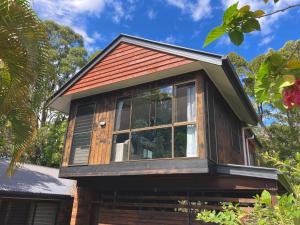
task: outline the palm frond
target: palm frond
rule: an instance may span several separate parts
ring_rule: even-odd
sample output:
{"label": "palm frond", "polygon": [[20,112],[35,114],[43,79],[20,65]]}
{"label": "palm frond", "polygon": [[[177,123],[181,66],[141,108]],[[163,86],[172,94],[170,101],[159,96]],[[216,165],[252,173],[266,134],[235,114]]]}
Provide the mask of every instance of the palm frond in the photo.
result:
{"label": "palm frond", "polygon": [[42,77],[46,74],[48,41],[46,32],[41,22],[37,17],[27,0],[5,0],[0,2],[0,59],[1,63],[0,72],[0,118],[4,118],[12,123],[11,127],[13,134],[13,152],[8,172],[11,175],[16,164],[20,159],[22,154],[26,149],[35,135],[36,124],[34,112],[32,108],[31,95],[34,88]]}

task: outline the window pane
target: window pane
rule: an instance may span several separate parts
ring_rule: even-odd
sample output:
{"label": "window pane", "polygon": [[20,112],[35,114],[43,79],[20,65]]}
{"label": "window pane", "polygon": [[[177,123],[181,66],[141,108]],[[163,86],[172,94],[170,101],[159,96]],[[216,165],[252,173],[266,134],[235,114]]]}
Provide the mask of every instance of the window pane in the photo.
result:
{"label": "window pane", "polygon": [[91,138],[93,123],[95,104],[93,103],[94,104],[79,105],[77,111],[77,113],[75,119],[74,133],[73,134],[70,159],[70,164],[87,164],[89,155]]}
{"label": "window pane", "polygon": [[87,132],[85,133],[74,134],[73,137],[72,146],[71,163],[74,164],[87,164],[88,162],[89,151],[90,149],[91,132]]}
{"label": "window pane", "polygon": [[168,86],[159,89],[153,90],[152,93],[151,109],[150,118],[150,126],[154,126],[166,124],[171,124],[172,122],[172,86]]}
{"label": "window pane", "polygon": [[174,153],[175,157],[196,157],[198,156],[197,145],[197,141],[196,126],[194,125],[188,125],[186,126],[179,126],[174,128]]}
{"label": "window pane", "polygon": [[124,130],[129,129],[130,121],[130,108],[131,102],[130,98],[122,98],[124,99],[119,99],[117,102],[116,108],[115,125],[115,130]]}
{"label": "window pane", "polygon": [[232,131],[231,135],[232,141],[232,148],[238,152],[242,151],[241,150],[242,142],[241,132],[241,129],[239,125],[236,121],[232,120],[231,119],[232,126],[231,133]]}
{"label": "window pane", "polygon": [[194,83],[189,83],[191,84],[187,84],[181,85],[176,87],[176,122],[193,121],[195,121],[196,117],[196,98],[195,87]]}
{"label": "window pane", "polygon": [[128,154],[129,134],[127,133],[123,133],[125,134],[118,134],[113,136],[113,146],[112,150],[111,161],[115,161],[116,162],[128,160]]}
{"label": "window pane", "polygon": [[146,159],[163,158],[168,158],[172,157],[172,133],[171,128],[164,128],[160,129],[151,130],[136,132],[132,132],[131,137],[131,149],[130,160]]}
{"label": "window pane", "polygon": [[148,91],[147,93],[143,93],[139,96],[137,96],[133,98],[132,113],[132,128],[139,128],[148,127],[149,125],[149,120],[150,100],[150,94]]}

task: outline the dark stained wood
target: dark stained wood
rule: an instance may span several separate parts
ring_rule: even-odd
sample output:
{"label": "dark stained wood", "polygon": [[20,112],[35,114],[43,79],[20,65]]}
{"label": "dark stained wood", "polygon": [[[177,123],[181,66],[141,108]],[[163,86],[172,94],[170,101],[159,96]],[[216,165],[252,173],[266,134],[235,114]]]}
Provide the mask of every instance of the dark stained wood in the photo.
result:
{"label": "dark stained wood", "polygon": [[[255,199],[254,198],[236,197],[232,197],[212,196],[189,196],[189,197],[181,195],[136,195],[132,196],[128,195],[122,195],[117,197],[120,200],[128,200],[130,201],[134,199],[135,200],[153,200],[157,201],[178,200],[186,200],[189,198],[190,201],[194,201],[213,202],[218,202],[216,203],[223,202],[228,202],[243,203],[247,203],[251,204],[255,203]],[[105,195],[101,195],[101,199],[111,200],[115,199],[113,195],[107,195],[103,194]],[[94,203],[99,203],[101,202],[94,201]]]}
{"label": "dark stained wood", "polygon": [[109,176],[132,175],[160,174],[193,173],[208,173],[208,164],[207,160],[196,158],[179,158],[175,159],[165,159],[145,160],[122,162],[116,162],[108,164],[102,163],[101,165],[79,166],[61,167],[60,172],[60,176],[65,178],[70,177],[77,177],[100,176]]}
{"label": "dark stained wood", "polygon": [[[76,106],[83,103],[94,102],[96,103],[96,108],[92,135],[90,152],[88,165],[96,165],[109,164],[110,162],[114,124],[116,101],[118,97],[126,96],[130,96],[145,90],[160,87],[164,85],[170,85],[184,82],[195,81],[196,85],[197,101],[197,109],[198,145],[199,155],[201,159],[205,159],[206,157],[205,129],[204,108],[204,84],[203,84],[205,75],[204,71],[199,71],[194,73],[184,74],[178,76],[157,81],[139,85],[128,88],[88,97],[81,99],[75,100],[72,102],[72,106],[70,110],[70,118],[67,138],[66,139],[66,148],[64,156],[64,163],[61,165],[64,167],[68,166],[68,160],[70,152],[72,135],[74,124],[74,118]],[[104,127],[99,126],[100,120],[106,123]],[[151,172],[151,167],[146,170],[141,171],[142,173]],[[168,172],[173,174],[174,170]],[[72,167],[72,171],[77,170]],[[196,168],[191,168],[190,172]],[[202,168],[198,168],[197,170],[202,170]],[[187,172],[186,168],[184,172]],[[112,172],[116,174],[116,171]],[[63,175],[67,177],[67,174]],[[128,171],[129,173],[133,172]]]}
{"label": "dark stained wood", "polygon": [[194,62],[195,61],[186,58],[177,56],[138,46],[130,44],[121,43],[103,59],[82,77],[66,91],[64,95],[80,92],[86,90],[129,79],[172,68]]}
{"label": "dark stained wood", "polygon": [[[248,195],[252,198],[258,191],[266,190],[273,191],[278,191],[279,186],[276,180],[267,179],[251,177],[228,175],[198,174],[167,174],[163,175],[157,174],[158,175],[136,176],[93,177],[77,178],[78,185],[93,188],[102,191],[129,191],[138,193],[140,191],[193,191],[197,192],[206,191],[219,193],[224,192],[244,193]],[[223,194],[222,198],[223,197],[227,196]],[[233,197],[234,195],[229,196]]]}
{"label": "dark stained wood", "polygon": [[69,163],[70,151],[71,153],[72,139],[75,122],[75,118],[77,106],[76,104],[71,104],[69,116],[68,121],[67,134],[66,132],[65,141],[64,152],[62,162],[62,166],[67,166]]}
{"label": "dark stained wood", "polygon": [[199,73],[196,79],[197,100],[197,126],[198,146],[199,156],[202,160],[207,158],[207,154],[206,149],[207,151],[206,141],[205,136],[206,138],[205,123],[205,85],[204,81],[205,79],[205,75],[203,71],[199,71]]}
{"label": "dark stained wood", "polygon": [[[244,158],[242,144],[242,140],[241,133],[242,123],[239,119],[233,112],[228,105],[224,99],[214,86],[211,81],[207,79],[206,86],[207,84],[207,98],[206,98],[208,110],[206,117],[209,123],[206,127],[207,127],[209,136],[208,139],[210,143],[209,145],[210,159],[218,163],[225,164],[244,164]],[[235,145],[238,140],[240,140],[239,146]],[[239,130],[239,135],[234,131]]]}
{"label": "dark stained wood", "polygon": [[[220,191],[220,192],[201,191],[193,192],[190,191],[174,192],[173,192],[171,187],[168,191],[163,192],[157,189],[150,191],[128,191],[124,192],[116,190],[117,189],[105,192],[98,191],[94,201],[92,201],[93,209],[92,224],[128,224],[132,225],[143,224],[162,224],[160,225],[175,224],[187,225],[196,224],[203,224],[202,222],[196,220],[196,214],[202,210],[222,210],[222,202],[232,202],[239,203],[240,207],[246,210],[253,206],[255,200],[252,194],[235,192],[229,193]],[[261,193],[261,190],[255,193]]]}

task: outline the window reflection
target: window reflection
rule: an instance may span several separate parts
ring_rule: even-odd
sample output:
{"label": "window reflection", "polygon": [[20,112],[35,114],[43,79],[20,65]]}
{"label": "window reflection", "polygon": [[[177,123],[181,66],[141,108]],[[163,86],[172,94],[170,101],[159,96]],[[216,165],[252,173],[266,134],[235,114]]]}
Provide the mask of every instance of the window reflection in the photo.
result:
{"label": "window reflection", "polygon": [[161,128],[163,129],[158,129],[136,132],[132,132],[131,141],[131,149],[130,160],[146,159],[163,158],[168,158],[172,157],[172,132],[171,128]]}
{"label": "window reflection", "polygon": [[186,84],[178,86],[177,85],[176,92],[176,122],[193,121],[195,121],[196,117],[196,98],[195,87],[194,83]]}
{"label": "window reflection", "polygon": [[111,157],[111,161],[118,162],[128,160],[128,156],[129,138],[129,133],[121,133],[123,134],[118,134],[113,136],[113,145]]}
{"label": "window reflection", "polygon": [[197,147],[197,141],[196,126],[194,125],[187,125],[185,126],[179,126],[174,128],[174,156],[177,157],[194,157],[198,156]]}

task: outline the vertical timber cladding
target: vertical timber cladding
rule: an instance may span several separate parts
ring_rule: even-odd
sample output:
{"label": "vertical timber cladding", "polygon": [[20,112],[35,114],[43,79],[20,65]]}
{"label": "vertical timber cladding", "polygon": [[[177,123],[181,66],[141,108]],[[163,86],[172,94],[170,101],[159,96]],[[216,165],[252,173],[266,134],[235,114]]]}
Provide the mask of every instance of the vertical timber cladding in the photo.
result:
{"label": "vertical timber cladding", "polygon": [[211,81],[207,79],[206,85],[207,97],[206,97],[208,112],[206,118],[208,121],[207,128],[209,137],[208,137],[210,157],[213,160],[219,163],[226,164],[228,163],[243,164],[243,159],[242,140],[241,133],[242,123],[239,119],[230,108],[223,97],[218,91]]}
{"label": "vertical timber cladding", "polygon": [[[66,137],[65,148],[63,162],[62,166],[68,166],[69,159],[72,143],[72,139],[74,128],[77,105],[83,102],[87,103],[91,101],[96,102],[96,108],[95,112],[89,159],[89,165],[100,164],[106,164],[110,163],[112,135],[114,125],[115,109],[116,101],[117,97],[130,95],[130,93],[148,88],[151,88],[167,84],[177,83],[191,81],[196,81],[197,97],[197,125],[198,145],[199,155],[201,159],[205,159],[206,157],[205,123],[204,110],[204,77],[205,75],[203,71],[199,71],[191,74],[185,74],[175,77],[140,85],[130,88],[93,96],[78,100],[73,101],[70,110],[70,114],[67,134]],[[101,126],[99,122],[105,122],[105,125]]]}
{"label": "vertical timber cladding", "polygon": [[68,166],[69,159],[71,151],[72,139],[75,122],[75,117],[77,109],[77,108],[76,104],[71,104],[68,121],[67,132],[65,138],[64,151],[63,155],[62,166]]}
{"label": "vertical timber cladding", "polygon": [[[98,97],[97,102],[97,106],[95,118],[95,123],[92,137],[91,150],[89,160],[89,164],[109,164],[110,160],[112,137],[113,126],[114,122],[115,104],[115,97],[112,95],[103,95]],[[104,125],[100,125],[100,123],[104,123]]]}

